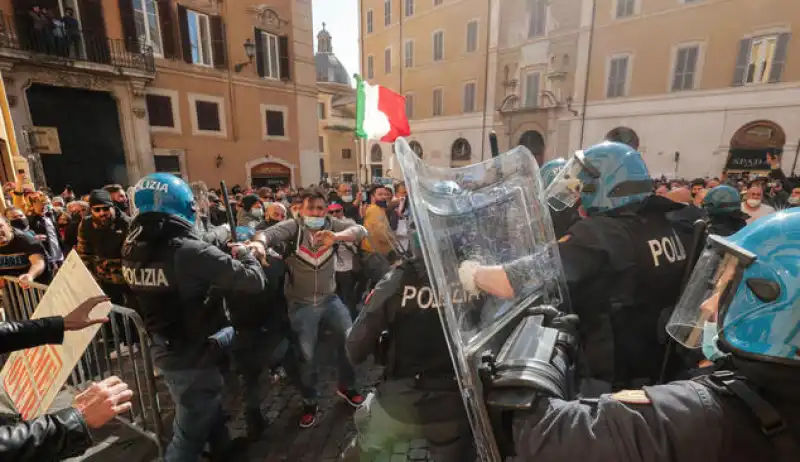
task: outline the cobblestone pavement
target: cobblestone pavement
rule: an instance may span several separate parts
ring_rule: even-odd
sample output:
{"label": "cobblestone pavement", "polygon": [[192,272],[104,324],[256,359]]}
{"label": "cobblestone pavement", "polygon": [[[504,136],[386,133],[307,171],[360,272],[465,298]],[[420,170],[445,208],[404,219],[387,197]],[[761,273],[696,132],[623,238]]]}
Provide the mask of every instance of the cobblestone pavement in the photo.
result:
{"label": "cobblestone pavement", "polygon": [[[251,445],[248,456],[248,462],[329,462],[336,461],[344,447],[348,445],[354,436],[353,408],[335,395],[337,376],[335,365],[335,351],[324,340],[319,347],[320,365],[320,413],[315,426],[308,429],[301,429],[298,424],[302,401],[298,391],[285,380],[273,385],[268,373],[262,375],[262,387],[265,397],[262,403],[262,410],[270,425],[261,440]],[[379,457],[376,462],[424,462],[429,460],[425,440],[414,440],[399,444]],[[243,411],[236,396],[238,392],[237,381],[230,379],[228,409],[234,416],[230,425],[234,436],[244,435],[244,424]],[[369,363],[357,368],[359,385],[363,387],[365,395],[377,383],[381,372],[380,368]]]}

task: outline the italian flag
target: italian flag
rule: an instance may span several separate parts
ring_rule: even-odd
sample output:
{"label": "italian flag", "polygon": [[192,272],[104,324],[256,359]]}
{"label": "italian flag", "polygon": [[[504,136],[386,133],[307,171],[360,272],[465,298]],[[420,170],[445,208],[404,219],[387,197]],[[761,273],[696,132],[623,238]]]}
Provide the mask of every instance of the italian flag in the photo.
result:
{"label": "italian flag", "polygon": [[358,77],[356,111],[357,115],[356,126],[356,135],[361,138],[372,140],[378,140],[382,142],[393,142],[399,137],[409,136],[411,132],[405,110],[405,97],[379,85],[370,85]]}

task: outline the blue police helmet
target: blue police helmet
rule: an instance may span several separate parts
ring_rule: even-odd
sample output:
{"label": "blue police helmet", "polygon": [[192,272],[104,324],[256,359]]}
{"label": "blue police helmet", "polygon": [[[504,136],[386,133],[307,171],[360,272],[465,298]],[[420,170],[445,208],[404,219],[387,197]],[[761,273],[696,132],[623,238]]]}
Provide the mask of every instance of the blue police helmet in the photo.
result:
{"label": "blue police helmet", "polygon": [[239,240],[248,240],[252,238],[255,234],[255,230],[248,226],[238,226],[235,228],[236,236]]}
{"label": "blue police helmet", "polygon": [[708,211],[709,215],[717,215],[736,212],[741,210],[741,200],[739,192],[734,188],[728,185],[720,185],[709,190],[705,196],[702,205]]}
{"label": "blue police helmet", "polygon": [[589,215],[606,212],[636,203],[642,202],[653,194],[653,183],[646,165],[640,153],[633,148],[623,143],[606,141],[589,148],[583,152],[583,170],[577,175],[582,184],[580,194],[581,204]]}
{"label": "blue police helmet", "polygon": [[557,158],[549,161],[544,164],[540,169],[540,173],[543,183],[543,187],[546,188],[551,184],[561,170],[566,166],[567,162],[564,158]]}
{"label": "blue police helmet", "polygon": [[742,270],[739,284],[722,316],[722,341],[723,347],[757,359],[793,365],[800,365],[800,285],[800,209],[790,209],[785,211],[763,217],[747,226],[729,238],[732,243],[754,254],[755,260]]}
{"label": "blue police helmet", "polygon": [[172,174],[166,173],[154,173],[144,177],[135,185],[134,202],[139,214],[154,213],[161,213],[176,217],[193,224],[195,220],[195,205],[193,193],[189,185],[180,178]]}

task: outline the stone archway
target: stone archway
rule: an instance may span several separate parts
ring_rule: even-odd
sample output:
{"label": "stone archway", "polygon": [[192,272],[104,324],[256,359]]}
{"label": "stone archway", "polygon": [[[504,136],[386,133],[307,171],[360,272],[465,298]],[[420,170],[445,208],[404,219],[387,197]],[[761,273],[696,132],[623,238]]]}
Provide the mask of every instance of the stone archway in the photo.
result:
{"label": "stone archway", "polygon": [[295,188],[295,165],[289,163],[282,159],[270,156],[262,158],[254,159],[245,164],[247,179],[247,184],[254,185],[254,181],[262,186],[277,186],[287,180],[289,185]]}
{"label": "stone archway", "polygon": [[545,141],[541,133],[535,130],[527,130],[519,137],[518,145],[525,146],[534,156],[540,167],[543,164],[545,151]]}
{"label": "stone archway", "polygon": [[623,126],[615,128],[608,132],[605,138],[605,140],[623,143],[637,150],[639,149],[640,144],[640,140],[637,133],[633,129]]}
{"label": "stone archway", "polygon": [[777,155],[782,154],[786,139],[785,131],[777,123],[767,120],[758,120],[746,124],[739,128],[731,138],[729,152],[725,167],[726,172],[766,171],[770,169],[767,159],[767,154]]}
{"label": "stone archway", "polygon": [[464,165],[469,163],[471,159],[471,145],[466,139],[462,138],[457,138],[453,143],[451,147],[451,165]]}

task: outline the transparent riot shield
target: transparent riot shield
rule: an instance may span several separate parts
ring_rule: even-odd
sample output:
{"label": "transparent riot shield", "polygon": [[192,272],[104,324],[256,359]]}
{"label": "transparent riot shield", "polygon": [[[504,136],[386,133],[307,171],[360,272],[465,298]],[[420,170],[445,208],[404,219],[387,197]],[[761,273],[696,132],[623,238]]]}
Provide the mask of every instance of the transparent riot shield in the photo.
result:
{"label": "transparent riot shield", "polygon": [[[535,157],[523,146],[481,163],[459,168],[441,168],[425,164],[402,138],[395,141],[396,152],[405,180],[414,221],[431,281],[435,289],[439,311],[481,460],[500,462],[499,448],[488,408],[490,390],[500,383],[524,386],[526,361],[549,355],[539,349],[537,340],[545,330],[538,321],[525,316],[530,307],[550,304],[568,312],[566,289],[554,232]],[[467,260],[490,266],[526,261],[523,288],[510,299],[501,299],[490,295],[466,293],[459,276],[459,267]],[[491,377],[487,378],[487,358],[491,358]]]}

